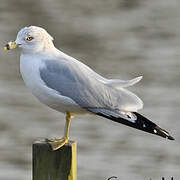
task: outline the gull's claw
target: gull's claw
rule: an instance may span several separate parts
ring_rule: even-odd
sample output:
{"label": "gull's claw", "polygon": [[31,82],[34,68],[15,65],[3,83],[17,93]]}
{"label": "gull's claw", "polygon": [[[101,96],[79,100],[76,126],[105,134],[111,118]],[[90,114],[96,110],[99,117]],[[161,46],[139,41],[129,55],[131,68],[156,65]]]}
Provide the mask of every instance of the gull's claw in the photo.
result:
{"label": "gull's claw", "polygon": [[68,139],[64,138],[59,139],[55,138],[56,139],[48,139],[47,141],[50,145],[53,151],[54,151],[60,148],[66,144],[67,142],[68,144]]}

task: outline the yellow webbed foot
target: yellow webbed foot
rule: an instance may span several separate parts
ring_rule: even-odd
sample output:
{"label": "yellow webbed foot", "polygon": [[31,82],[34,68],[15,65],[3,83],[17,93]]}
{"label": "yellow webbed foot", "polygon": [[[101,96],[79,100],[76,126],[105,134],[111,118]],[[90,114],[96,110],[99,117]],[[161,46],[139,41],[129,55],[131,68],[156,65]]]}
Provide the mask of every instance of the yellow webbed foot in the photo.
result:
{"label": "yellow webbed foot", "polygon": [[58,139],[57,138],[48,140],[47,141],[50,145],[53,151],[54,151],[60,148],[66,144],[67,142],[68,144],[68,139],[64,138]]}
{"label": "yellow webbed foot", "polygon": [[52,149],[52,150],[56,151],[54,150],[57,150],[63,146],[67,143],[68,143],[69,135],[69,129],[72,116],[71,115],[69,112],[67,112],[66,117],[66,122],[64,134],[64,137],[60,139],[54,138],[56,139],[53,139],[47,140],[47,143],[49,143]]}

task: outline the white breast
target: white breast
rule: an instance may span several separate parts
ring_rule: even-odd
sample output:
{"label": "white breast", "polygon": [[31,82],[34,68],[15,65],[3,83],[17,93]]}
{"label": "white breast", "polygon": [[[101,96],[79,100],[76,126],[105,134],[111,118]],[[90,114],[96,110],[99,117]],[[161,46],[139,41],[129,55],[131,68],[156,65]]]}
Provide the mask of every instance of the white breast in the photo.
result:
{"label": "white breast", "polygon": [[26,85],[37,98],[44,104],[45,104],[50,107],[64,113],[66,112],[70,112],[75,114],[84,113],[88,112],[83,109],[71,99],[67,97],[63,96],[62,96],[55,90],[51,89],[45,85],[45,84],[41,79],[39,72],[39,68],[43,67],[45,65],[44,64],[43,60],[42,60],[36,56],[21,55],[20,62],[20,71],[24,81]]}

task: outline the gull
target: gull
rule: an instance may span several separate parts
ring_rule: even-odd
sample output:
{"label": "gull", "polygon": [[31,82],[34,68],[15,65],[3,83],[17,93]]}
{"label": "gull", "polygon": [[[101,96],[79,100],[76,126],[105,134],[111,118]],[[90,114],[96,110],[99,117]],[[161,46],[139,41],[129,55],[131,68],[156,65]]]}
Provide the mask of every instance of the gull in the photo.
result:
{"label": "gull", "polygon": [[103,77],[81,62],[57,49],[54,45],[52,36],[43,28],[35,26],[23,27],[18,33],[16,40],[7,44],[4,48],[4,50],[10,50],[18,47],[21,49],[20,62],[20,71],[23,79],[27,87],[31,90],[32,94],[38,98],[40,102],[62,113],[66,114],[66,120],[64,133],[64,137],[60,139],[50,139],[48,142],[54,151],[60,148],[65,144],[68,143],[69,137],[69,130],[71,119],[74,116],[81,114],[86,114],[88,113],[104,117],[113,121],[150,133],[172,140],[175,140],[168,132],[137,112],[139,110],[143,108],[143,101],[133,93],[125,88],[135,84],[141,80],[141,76],[127,81],[116,79],[108,79]]}

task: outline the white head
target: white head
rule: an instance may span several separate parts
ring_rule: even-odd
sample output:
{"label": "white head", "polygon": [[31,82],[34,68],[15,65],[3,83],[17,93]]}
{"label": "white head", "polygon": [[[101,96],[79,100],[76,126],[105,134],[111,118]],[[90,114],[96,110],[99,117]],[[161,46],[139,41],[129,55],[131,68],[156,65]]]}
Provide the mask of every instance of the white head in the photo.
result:
{"label": "white head", "polygon": [[53,39],[48,33],[46,30],[40,27],[34,26],[28,26],[30,27],[25,27],[20,30],[17,35],[15,42],[11,42],[6,45],[7,50],[12,49],[18,46],[21,48],[23,53],[29,53],[27,52],[34,53],[45,51],[50,48],[54,47],[53,43]]}

